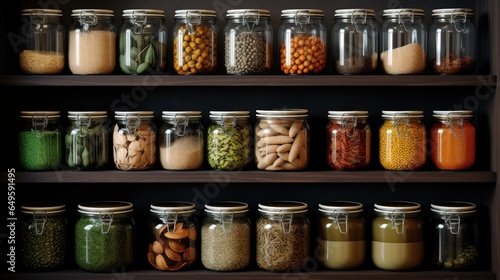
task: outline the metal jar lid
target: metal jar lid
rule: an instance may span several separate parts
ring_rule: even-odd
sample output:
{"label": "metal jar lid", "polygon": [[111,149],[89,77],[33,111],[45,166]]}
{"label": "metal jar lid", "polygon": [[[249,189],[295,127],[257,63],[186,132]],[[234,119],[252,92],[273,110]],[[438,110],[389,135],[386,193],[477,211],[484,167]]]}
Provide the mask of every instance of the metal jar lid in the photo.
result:
{"label": "metal jar lid", "polygon": [[235,214],[246,213],[249,211],[248,207],[249,207],[247,203],[235,201],[221,201],[217,202],[207,203],[205,206],[205,211],[206,213],[215,214],[228,214],[230,213]]}
{"label": "metal jar lid", "polygon": [[434,110],[433,112],[433,116],[435,119],[444,120],[451,118],[460,118],[469,119],[473,117],[473,111],[471,110],[458,110],[446,111]]}
{"label": "metal jar lid", "polygon": [[293,213],[291,214],[305,213],[309,210],[307,210],[308,205],[306,203],[297,201],[269,201],[271,202],[259,203],[258,208],[259,212],[267,214],[288,214]]}
{"label": "metal jar lid", "polygon": [[281,19],[292,19],[303,16],[307,16],[311,18],[324,18],[324,15],[323,10],[319,9],[287,9],[281,11]]}
{"label": "metal jar lid", "polygon": [[214,120],[218,120],[230,118],[241,119],[247,119],[251,116],[249,111],[210,111],[209,119]]}
{"label": "metal jar lid", "polygon": [[115,114],[115,119],[118,120],[125,120],[133,118],[138,118],[146,120],[150,120],[154,119],[154,112],[152,111],[116,111]]}
{"label": "metal jar lid", "polygon": [[376,203],[374,205],[374,209],[375,213],[386,214],[395,214],[399,213],[412,214],[417,214],[421,212],[421,206],[419,203],[408,201],[384,201],[386,202],[382,202]]}
{"label": "metal jar lid", "polygon": [[214,10],[194,9],[185,9],[181,10],[176,10],[174,15],[174,19],[183,19],[199,17],[202,18],[207,18],[216,19],[216,11]]}
{"label": "metal jar lid", "polygon": [[92,16],[95,16],[99,18],[114,18],[114,12],[113,10],[101,9],[73,9],[71,13],[71,17],[76,18]]}
{"label": "metal jar lid", "polygon": [[20,113],[20,117],[23,118],[29,118],[27,119],[36,118],[57,119],[60,118],[60,111],[21,111]]}
{"label": "metal jar lid", "polygon": [[104,213],[111,213],[115,215],[131,213],[133,210],[133,204],[129,202],[121,201],[95,201],[91,202],[80,203],[78,206],[78,212],[82,214],[91,215],[100,215]]}
{"label": "metal jar lid", "polygon": [[273,118],[303,118],[308,117],[308,110],[306,109],[273,109],[269,110],[256,110],[256,117]]}
{"label": "metal jar lid", "polygon": [[51,214],[57,214],[65,212],[65,205],[64,203],[54,202],[34,202],[30,203],[25,203],[20,206],[21,212],[27,214],[33,214],[42,213],[50,215]]}
{"label": "metal jar lid", "polygon": [[123,10],[122,18],[132,18],[145,16],[149,17],[160,18],[165,18],[165,14],[163,10],[151,9],[125,9],[127,10]]}
{"label": "metal jar lid", "polygon": [[186,118],[189,120],[200,120],[202,117],[202,112],[200,111],[162,111],[162,119],[165,120],[174,120],[182,118]]}
{"label": "metal jar lid", "polygon": [[152,203],[150,206],[150,212],[157,215],[174,214],[190,214],[195,212],[196,210],[194,203],[187,202],[181,201],[165,201],[167,202],[162,202]]}
{"label": "metal jar lid", "polygon": [[357,8],[359,9],[341,9],[335,10],[334,19],[339,19],[357,17],[364,17],[362,16],[371,17],[375,17],[375,10],[371,9]]}
{"label": "metal jar lid", "polygon": [[245,17],[250,16],[262,18],[270,18],[271,16],[270,12],[269,10],[261,9],[230,9],[232,10],[227,10],[226,19],[244,18]]}
{"label": "metal jar lid", "polygon": [[333,201],[329,202],[325,202],[318,204],[318,211],[325,214],[338,213],[347,213],[350,215],[359,214],[363,212],[363,204],[359,203],[360,202],[348,201]]}
{"label": "metal jar lid", "polygon": [[342,120],[340,119],[356,117],[359,119],[367,119],[369,115],[368,116],[368,111],[328,111],[328,118],[331,119]]}
{"label": "metal jar lid", "polygon": [[467,8],[444,8],[442,9],[436,9],[432,10],[432,18],[449,18],[453,19],[457,16],[459,16],[469,18],[473,18],[474,14],[474,10]]}
{"label": "metal jar lid", "polygon": [[384,119],[388,119],[407,118],[423,118],[423,111],[384,111],[386,110],[382,111],[382,118]]}
{"label": "metal jar lid", "polygon": [[442,201],[444,202],[440,202],[431,204],[431,211],[435,213],[444,215],[447,214],[471,214],[477,212],[475,203],[460,201]]}
{"label": "metal jar lid", "polygon": [[403,8],[399,9],[387,9],[383,10],[383,18],[393,18],[400,19],[404,17],[423,18],[424,18],[424,11],[423,9],[409,8]]}
{"label": "metal jar lid", "polygon": [[62,11],[58,9],[46,9],[35,8],[31,9],[24,9],[21,11],[21,15],[24,16],[51,16],[62,17]]}

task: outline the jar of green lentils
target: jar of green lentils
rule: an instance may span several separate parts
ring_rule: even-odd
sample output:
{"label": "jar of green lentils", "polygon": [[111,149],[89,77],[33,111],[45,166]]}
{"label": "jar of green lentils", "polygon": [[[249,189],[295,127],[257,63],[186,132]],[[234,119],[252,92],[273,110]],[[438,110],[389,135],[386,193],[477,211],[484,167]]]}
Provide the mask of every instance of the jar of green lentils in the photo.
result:
{"label": "jar of green lentils", "polygon": [[388,170],[417,170],[423,167],[426,162],[426,139],[427,135],[426,128],[423,122],[423,111],[382,111],[383,123],[379,131],[379,157],[381,165]]}

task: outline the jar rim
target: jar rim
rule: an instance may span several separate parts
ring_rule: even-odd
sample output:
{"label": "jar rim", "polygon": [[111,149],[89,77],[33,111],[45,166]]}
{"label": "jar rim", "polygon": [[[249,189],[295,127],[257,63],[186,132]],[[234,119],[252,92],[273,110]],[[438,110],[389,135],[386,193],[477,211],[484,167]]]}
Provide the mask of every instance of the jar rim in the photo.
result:
{"label": "jar rim", "polygon": [[400,8],[398,9],[387,9],[383,10],[383,18],[397,18],[400,16],[407,16],[412,15],[415,17],[424,17],[424,11],[423,9],[413,8]]}
{"label": "jar rim", "polygon": [[347,116],[355,116],[361,118],[368,118],[369,116],[369,112],[367,111],[328,111],[328,118],[341,118]]}
{"label": "jar rim", "polygon": [[202,116],[201,111],[162,111],[162,119],[167,120],[174,120],[179,117],[187,117],[189,121],[189,119],[197,120],[202,118]]}
{"label": "jar rim", "polygon": [[30,9],[23,9],[21,12],[21,16],[30,16],[32,12],[37,11],[42,12],[47,16],[55,16],[62,17],[62,10],[56,9],[47,9],[34,8]]}
{"label": "jar rim", "polygon": [[227,10],[226,18],[237,18],[242,17],[245,15],[257,15],[260,17],[270,18],[271,15],[269,10],[263,9],[229,9],[231,10]]}
{"label": "jar rim", "polygon": [[221,211],[225,212],[225,211],[229,212],[243,210],[248,210],[248,204],[243,202],[235,201],[217,201],[219,202],[214,202],[205,204],[205,210],[213,211],[217,211],[217,212]]}
{"label": "jar rim", "polygon": [[164,18],[165,16],[164,10],[156,9],[125,9],[127,10],[123,10],[123,12],[122,17],[127,18],[134,16],[134,13],[137,12],[145,13],[148,17],[159,17]]}
{"label": "jar rim", "polygon": [[37,211],[46,211],[47,214],[55,214],[65,212],[65,206],[67,206],[63,203],[57,202],[32,202],[28,203],[25,203],[20,206],[21,210],[22,213],[29,214],[33,214]]}
{"label": "jar rim", "polygon": [[290,108],[292,109],[260,109],[256,110],[256,114],[263,115],[306,115],[308,114],[308,110],[306,109],[294,108]]}
{"label": "jar rim", "polygon": [[120,214],[129,213],[133,211],[133,204],[129,202],[123,201],[93,201],[89,202],[85,202],[78,205],[78,213],[93,215],[91,214],[100,214],[101,211],[109,211],[115,214]]}
{"label": "jar rim", "polygon": [[114,12],[113,10],[103,9],[74,9],[73,11],[72,9],[71,16],[74,17],[79,17],[82,15],[95,15],[99,17],[107,17],[114,18]]}
{"label": "jar rim", "polygon": [[322,9],[286,9],[281,11],[281,17],[282,19],[289,18],[294,18],[297,14],[304,15],[309,15],[312,17],[318,18],[322,18],[324,17],[324,13]]}
{"label": "jar rim", "polygon": [[420,213],[421,209],[421,205],[419,203],[408,201],[385,201],[383,202],[375,203],[374,206],[374,211],[377,213],[393,214],[394,212],[403,211],[408,214]]}
{"label": "jar rim", "polygon": [[49,119],[54,118],[60,118],[60,111],[21,111],[20,114],[21,114],[20,117],[23,118],[44,117],[49,118]]}
{"label": "jar rim", "polygon": [[459,15],[474,16],[474,12],[473,9],[467,8],[444,8],[440,9],[433,9],[432,12],[431,16],[435,18],[441,18],[447,16]]}
{"label": "jar rim", "polygon": [[187,214],[192,213],[196,211],[195,204],[193,203],[181,201],[163,201],[165,202],[160,202],[152,203],[150,206],[150,212],[159,215],[169,213],[183,214]]}
{"label": "jar rim", "polygon": [[341,211],[347,211],[348,215],[354,214],[358,214],[362,212],[363,212],[363,204],[359,203],[360,202],[348,201],[330,201],[328,202],[319,203],[318,206],[318,211],[323,213],[324,214],[331,214],[332,212]]}
{"label": "jar rim", "polygon": [[124,120],[130,117],[139,117],[142,119],[149,120],[154,118],[154,112],[152,111],[115,111],[115,119],[120,120]]}
{"label": "jar rim", "polygon": [[194,9],[183,9],[181,10],[176,10],[174,16],[175,19],[183,18],[187,18],[188,17],[188,13],[199,13],[201,17],[210,18],[216,18],[216,11],[214,10]]}
{"label": "jar rim", "polygon": [[267,202],[258,204],[259,212],[271,214],[275,214],[292,213],[296,214],[297,213],[304,213],[308,211],[307,207],[309,206],[306,203],[298,201],[271,201]]}
{"label": "jar rim", "polygon": [[386,110],[382,111],[382,118],[387,119],[391,119],[401,117],[418,118],[422,118],[423,116],[423,111],[417,111],[419,110],[411,111],[384,111]]}
{"label": "jar rim", "polygon": [[431,211],[435,213],[443,214],[450,213],[461,213],[465,214],[472,213],[476,212],[476,204],[470,202],[460,201],[444,201],[440,202],[431,204]]}
{"label": "jar rim", "polygon": [[374,17],[375,15],[375,10],[371,9],[360,8],[357,8],[353,9],[339,9],[335,10],[334,18],[338,17],[343,18],[347,18],[353,16],[363,16],[365,15],[369,17]]}
{"label": "jar rim", "polygon": [[473,111],[471,110],[458,110],[446,111],[434,110],[433,113],[433,117],[436,118],[443,118],[445,119],[449,117],[457,117],[472,118],[473,116]]}
{"label": "jar rim", "polygon": [[219,120],[225,117],[234,117],[238,119],[242,119],[240,118],[246,119],[250,117],[250,112],[248,111],[210,111],[210,116],[209,114],[210,119],[215,120]]}

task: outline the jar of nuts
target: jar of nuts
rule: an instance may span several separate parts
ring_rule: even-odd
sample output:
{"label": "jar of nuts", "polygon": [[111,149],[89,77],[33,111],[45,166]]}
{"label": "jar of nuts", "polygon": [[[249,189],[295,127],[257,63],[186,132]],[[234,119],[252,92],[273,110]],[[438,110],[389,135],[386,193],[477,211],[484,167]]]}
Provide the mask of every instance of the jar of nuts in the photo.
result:
{"label": "jar of nuts", "polygon": [[218,28],[216,24],[216,12],[213,10],[176,10],[174,18],[175,22],[173,32],[173,63],[174,71],[179,74],[212,74],[217,71],[218,63]]}
{"label": "jar of nuts", "polygon": [[287,10],[282,10],[281,19],[281,24],[279,27],[279,57],[281,73],[286,74],[318,74],[323,73],[326,67],[327,51],[327,30],[324,24],[324,15],[322,10],[312,9],[289,9]]}

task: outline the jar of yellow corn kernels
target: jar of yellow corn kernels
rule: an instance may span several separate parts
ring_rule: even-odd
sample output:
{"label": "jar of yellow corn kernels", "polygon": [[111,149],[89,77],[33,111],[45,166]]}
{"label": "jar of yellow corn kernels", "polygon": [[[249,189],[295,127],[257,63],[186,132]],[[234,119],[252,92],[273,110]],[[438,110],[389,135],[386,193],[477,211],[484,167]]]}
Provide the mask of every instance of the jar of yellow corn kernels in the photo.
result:
{"label": "jar of yellow corn kernels", "polygon": [[422,121],[423,115],[423,111],[382,111],[383,123],[379,131],[379,157],[381,165],[388,170],[417,170],[424,166],[426,159],[426,127]]}

